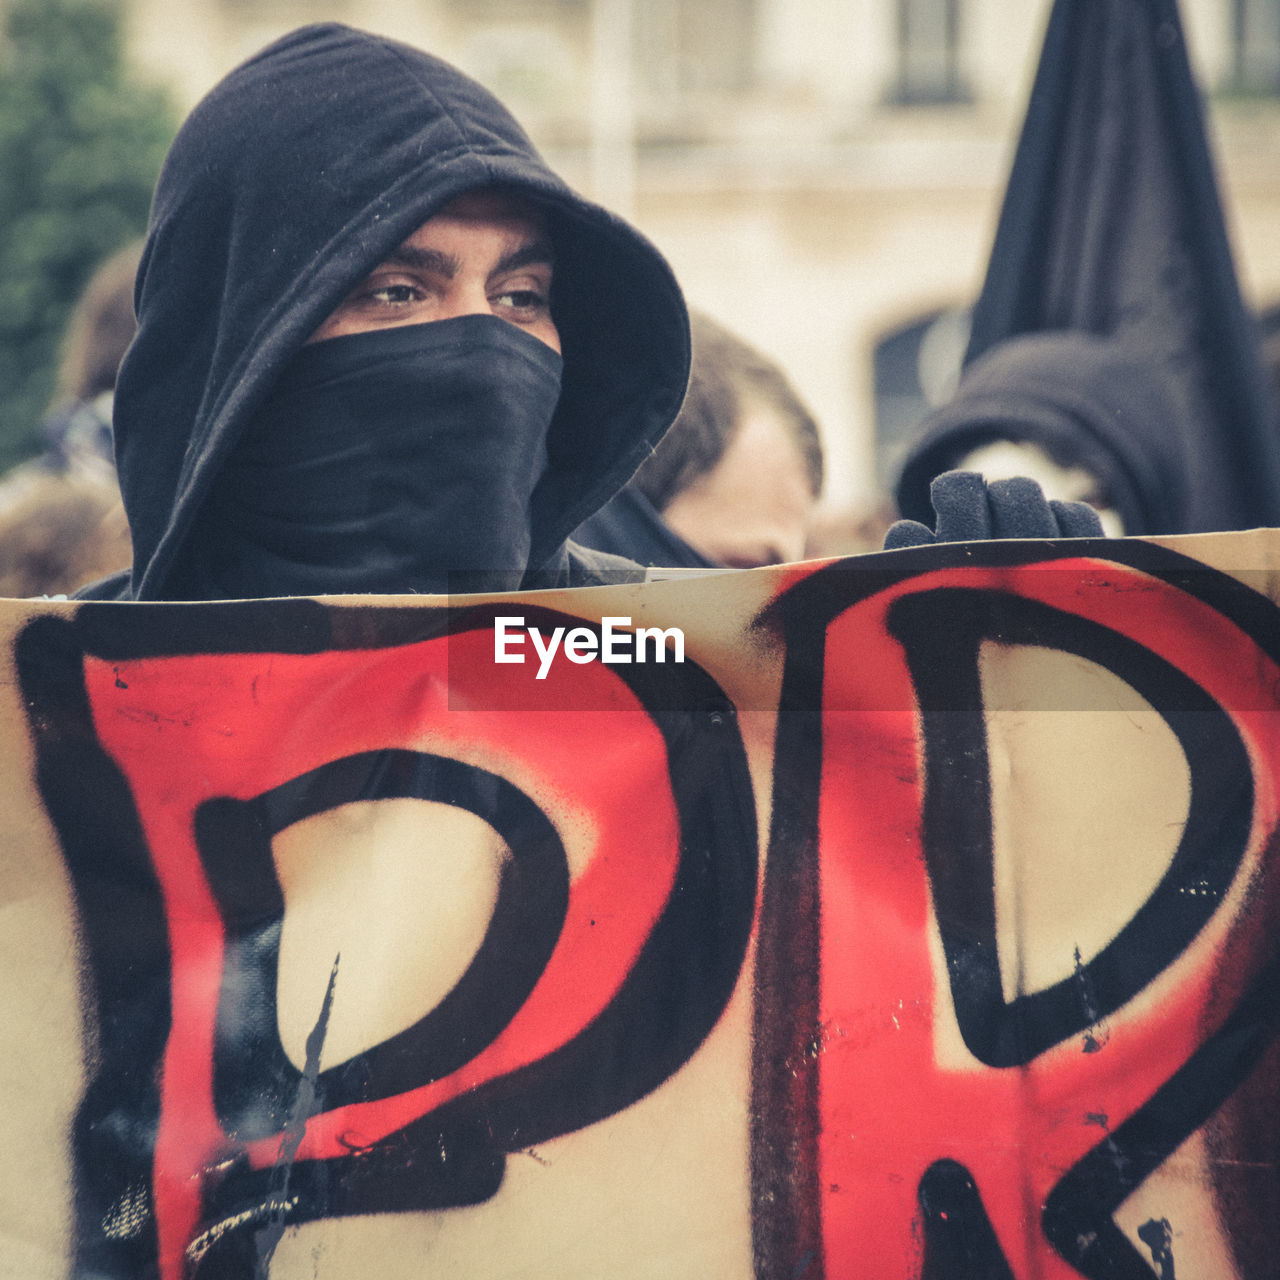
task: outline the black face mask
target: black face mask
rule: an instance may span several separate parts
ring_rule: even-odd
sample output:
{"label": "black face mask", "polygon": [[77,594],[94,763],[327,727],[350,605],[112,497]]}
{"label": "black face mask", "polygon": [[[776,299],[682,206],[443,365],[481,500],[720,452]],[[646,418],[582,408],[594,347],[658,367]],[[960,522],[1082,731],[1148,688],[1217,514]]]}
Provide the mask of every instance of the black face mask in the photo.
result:
{"label": "black face mask", "polygon": [[561,357],[545,344],[495,316],[468,316],[339,337],[302,348],[226,463],[190,545],[191,592],[205,598],[380,592],[391,593],[516,589],[528,565],[532,492],[547,467],[546,437],[560,391]]}

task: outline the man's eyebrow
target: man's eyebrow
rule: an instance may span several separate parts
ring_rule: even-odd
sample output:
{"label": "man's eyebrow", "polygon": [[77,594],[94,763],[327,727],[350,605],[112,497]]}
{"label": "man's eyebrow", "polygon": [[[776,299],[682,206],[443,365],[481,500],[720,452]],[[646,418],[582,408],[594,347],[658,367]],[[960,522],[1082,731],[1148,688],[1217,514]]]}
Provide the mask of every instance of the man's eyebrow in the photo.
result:
{"label": "man's eyebrow", "polygon": [[407,244],[402,244],[388,255],[378,266],[396,266],[410,269],[430,271],[451,279],[456,275],[460,267],[460,262],[456,256]]}
{"label": "man's eyebrow", "polygon": [[554,265],[555,255],[550,240],[540,237],[520,246],[500,259],[491,275],[513,271],[531,265]]}

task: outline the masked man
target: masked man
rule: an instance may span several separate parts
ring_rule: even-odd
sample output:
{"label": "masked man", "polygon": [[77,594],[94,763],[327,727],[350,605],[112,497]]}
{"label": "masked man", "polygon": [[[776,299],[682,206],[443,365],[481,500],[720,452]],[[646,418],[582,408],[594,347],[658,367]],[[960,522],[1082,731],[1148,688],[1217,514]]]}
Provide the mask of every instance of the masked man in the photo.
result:
{"label": "masked man", "polygon": [[188,600],[348,592],[412,592],[587,584],[625,563],[569,544],[567,535],[624,483],[676,416],[688,375],[688,321],[679,290],[662,256],[632,228],[574,193],[548,169],[518,124],[490,94],[445,63],[407,46],[329,23],[296,30],[230,74],[195,108],[172,147],[159,182],[136,290],[139,331],[120,372],[115,405],[118,470],[134,544],[133,570],[88,589],[88,597]]}

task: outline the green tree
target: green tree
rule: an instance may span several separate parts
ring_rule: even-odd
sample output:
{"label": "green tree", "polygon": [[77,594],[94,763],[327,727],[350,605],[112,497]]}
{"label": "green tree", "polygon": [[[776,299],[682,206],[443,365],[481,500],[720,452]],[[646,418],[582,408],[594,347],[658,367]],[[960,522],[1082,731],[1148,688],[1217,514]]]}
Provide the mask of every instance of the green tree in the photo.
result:
{"label": "green tree", "polygon": [[39,450],[39,424],[53,391],[61,340],[70,312],[94,269],[106,256],[143,232],[155,177],[176,125],[174,109],[161,90],[132,81],[124,63],[119,5],[111,0],[13,0],[4,13],[0,50],[0,470]]}

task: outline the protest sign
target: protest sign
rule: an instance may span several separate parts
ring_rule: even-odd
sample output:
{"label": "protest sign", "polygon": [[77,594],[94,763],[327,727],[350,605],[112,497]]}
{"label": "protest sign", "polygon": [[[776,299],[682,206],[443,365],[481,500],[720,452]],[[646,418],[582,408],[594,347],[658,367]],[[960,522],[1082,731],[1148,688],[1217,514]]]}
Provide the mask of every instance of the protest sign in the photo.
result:
{"label": "protest sign", "polygon": [[0,1273],[25,1276],[180,1277],[920,1277],[937,1280],[1264,1274],[1275,1247],[1278,894],[1274,846],[1280,761],[1280,539],[1262,532],[1176,539],[936,546],[850,560],[629,586],[480,598],[348,598],[193,604],[5,602],[0,893],[9,1157],[0,1173]]}

